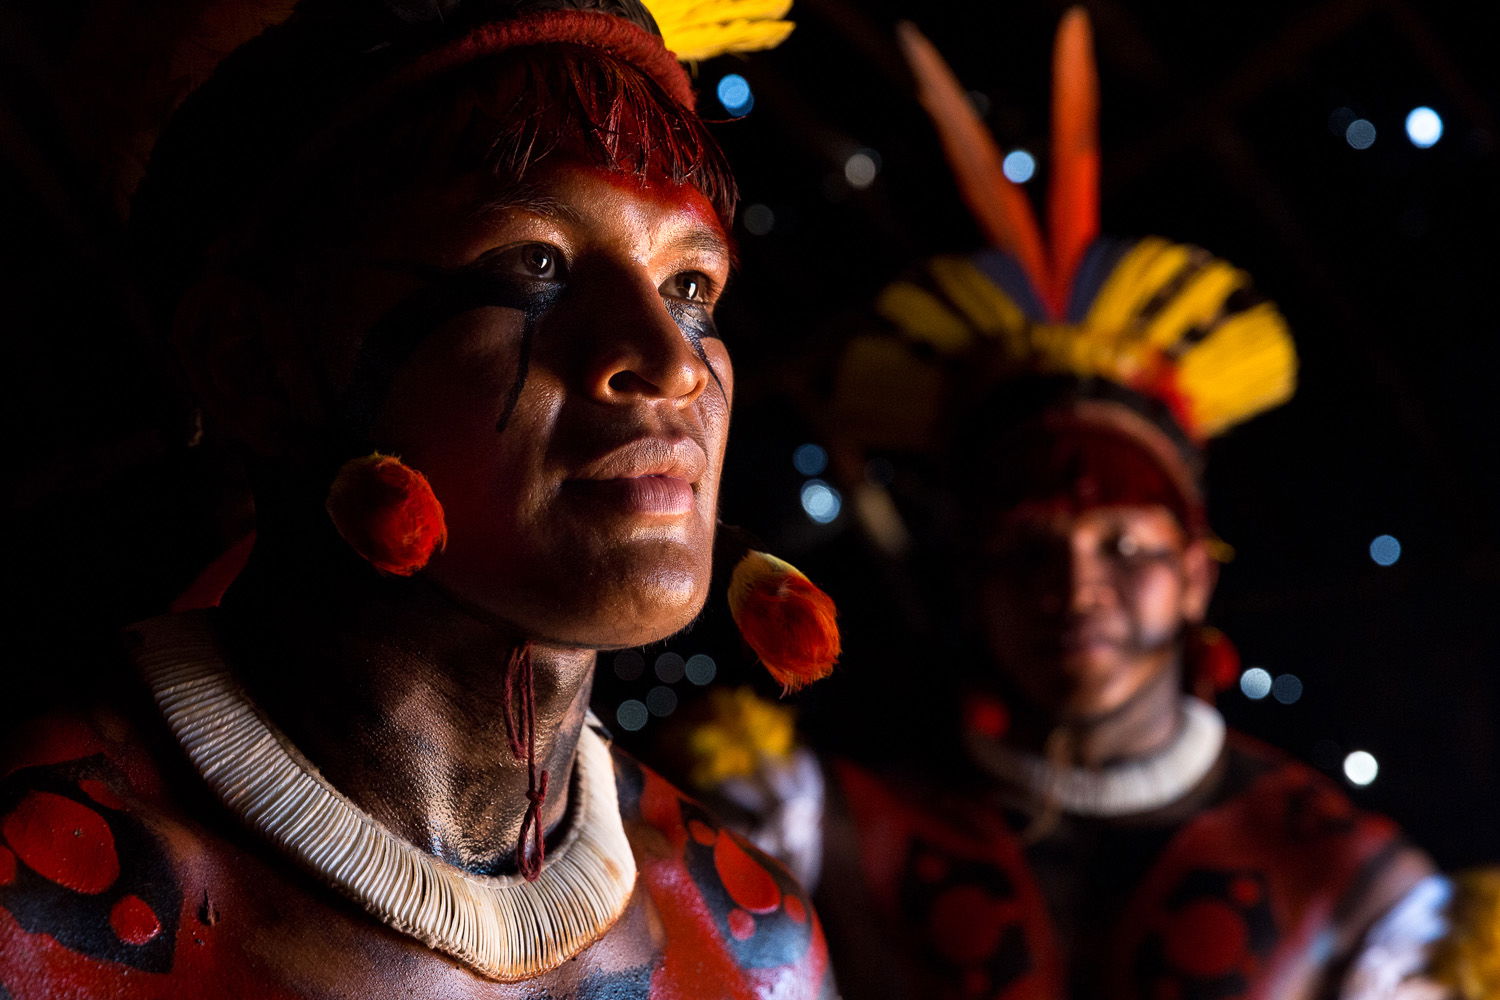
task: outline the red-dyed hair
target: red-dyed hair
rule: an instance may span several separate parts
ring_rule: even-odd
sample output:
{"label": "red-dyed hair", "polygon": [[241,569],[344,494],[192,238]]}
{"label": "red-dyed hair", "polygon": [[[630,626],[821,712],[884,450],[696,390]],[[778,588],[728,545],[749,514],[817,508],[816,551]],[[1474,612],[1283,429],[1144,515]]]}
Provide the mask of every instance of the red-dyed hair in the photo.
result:
{"label": "red-dyed hair", "polygon": [[481,165],[503,180],[522,182],[531,169],[555,156],[567,156],[644,179],[652,176],[695,187],[709,200],[727,233],[732,225],[738,191],[726,158],[700,118],[666,92],[656,79],[615,55],[580,45],[552,44],[506,51],[470,64],[437,85],[461,120],[455,123],[457,166]]}
{"label": "red-dyed hair", "polygon": [[[254,272],[276,267],[292,252],[359,223],[382,198],[473,170],[490,170],[503,182],[521,183],[536,166],[561,155],[626,173],[691,185],[705,194],[728,232],[738,194],[727,159],[685,97],[680,70],[655,63],[672,58],[643,30],[608,14],[578,10],[526,17],[524,26],[550,25],[546,40],[521,39],[516,48],[484,44],[484,29],[448,46],[403,56],[397,45],[349,50],[354,43],[336,31],[338,20],[295,19],[237,50],[177,114],[157,145],[131,221],[149,292],[166,313],[214,254],[234,254],[233,266]],[[489,34],[511,27],[502,21]]]}

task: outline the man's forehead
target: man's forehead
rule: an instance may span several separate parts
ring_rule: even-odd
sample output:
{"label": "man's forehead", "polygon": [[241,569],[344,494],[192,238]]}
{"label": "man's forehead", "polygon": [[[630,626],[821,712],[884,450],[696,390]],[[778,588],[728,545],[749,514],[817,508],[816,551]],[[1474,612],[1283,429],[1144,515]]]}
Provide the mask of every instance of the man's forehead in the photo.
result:
{"label": "man's forehead", "polygon": [[620,200],[634,202],[660,219],[672,219],[675,242],[682,242],[692,249],[717,252],[732,257],[732,244],[708,198],[695,186],[652,174],[644,175],[597,165],[567,160],[531,172],[523,182],[506,184],[493,179],[478,192],[474,210],[476,219],[488,222],[512,212],[522,211],[579,227],[599,221],[591,216],[588,203],[580,203],[580,197],[617,194]]}

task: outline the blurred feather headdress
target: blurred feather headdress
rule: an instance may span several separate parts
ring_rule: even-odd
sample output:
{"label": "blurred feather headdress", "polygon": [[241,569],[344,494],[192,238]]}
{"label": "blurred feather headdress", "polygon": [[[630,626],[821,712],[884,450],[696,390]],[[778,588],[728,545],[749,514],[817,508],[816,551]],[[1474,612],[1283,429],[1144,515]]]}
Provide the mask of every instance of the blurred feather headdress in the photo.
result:
{"label": "blurred feather headdress", "polygon": [[1143,418],[1120,417],[1126,430],[1142,430],[1159,452],[1166,440],[1188,479],[1196,481],[1197,451],[1204,441],[1289,398],[1295,387],[1296,357],[1289,330],[1275,306],[1253,292],[1248,274],[1204,251],[1156,237],[1121,241],[1099,236],[1098,88],[1089,22],[1081,7],[1064,15],[1054,48],[1051,158],[1045,230],[1039,223],[1025,192],[1004,175],[1002,152],[973,109],[966,92],[931,43],[908,23],[900,28],[900,44],[916,80],[918,97],[934,123],[961,195],[992,247],[973,254],[933,258],[884,290],[875,303],[876,330],[851,340],[839,365],[835,393],[836,424],[865,449],[940,450],[952,444],[952,412],[979,395],[1024,396],[1011,390],[1023,379],[1057,386],[1053,405],[1096,413],[1135,411]]}

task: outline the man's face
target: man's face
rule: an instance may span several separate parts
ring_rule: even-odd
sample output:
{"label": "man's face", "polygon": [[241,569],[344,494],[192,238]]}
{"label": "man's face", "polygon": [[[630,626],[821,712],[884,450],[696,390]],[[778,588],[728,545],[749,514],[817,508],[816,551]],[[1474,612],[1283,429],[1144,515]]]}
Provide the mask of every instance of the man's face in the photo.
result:
{"label": "man's face", "polygon": [[1059,718],[1089,719],[1112,712],[1173,666],[1177,639],[1184,624],[1202,620],[1214,577],[1203,543],[1188,539],[1175,516],[1164,506],[1106,506],[1078,511],[1051,504],[1025,505],[996,517],[987,535],[980,591],[981,612],[990,651],[1008,678],[1035,704]]}
{"label": "man's face", "polygon": [[[490,180],[478,178],[397,209],[371,242],[368,267],[354,267],[333,285],[347,322],[368,332],[341,340],[360,343],[360,358],[330,359],[339,381],[359,381],[375,341],[420,338],[392,369],[372,411],[372,440],[427,476],[446,512],[449,542],[424,573],[453,595],[541,639],[589,647],[634,645],[659,639],[687,625],[701,609],[708,588],[717,499],[730,412],[733,370],[710,317],[731,265],[727,241],[707,201],[692,188],[650,183],[585,165],[563,163],[533,172],[523,190],[496,197]],[[424,294],[432,301],[415,311],[397,305]]]}

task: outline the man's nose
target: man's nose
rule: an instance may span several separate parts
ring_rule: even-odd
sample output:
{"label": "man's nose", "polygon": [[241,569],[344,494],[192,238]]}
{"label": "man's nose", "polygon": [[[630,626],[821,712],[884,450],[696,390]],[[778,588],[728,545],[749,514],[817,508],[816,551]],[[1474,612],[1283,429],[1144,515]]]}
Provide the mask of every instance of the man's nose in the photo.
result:
{"label": "man's nose", "polygon": [[1074,545],[1069,554],[1068,569],[1066,581],[1066,592],[1069,610],[1076,613],[1089,611],[1109,602],[1114,596],[1113,583],[1107,565],[1097,554],[1086,547]]}
{"label": "man's nose", "polygon": [[598,319],[590,361],[584,377],[590,394],[600,402],[615,403],[660,399],[683,405],[695,401],[712,377],[709,366],[695,335],[684,329],[673,316],[660,292],[647,281],[634,278],[616,283],[616,293],[596,305]]}

